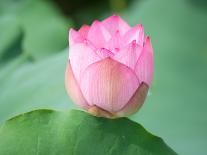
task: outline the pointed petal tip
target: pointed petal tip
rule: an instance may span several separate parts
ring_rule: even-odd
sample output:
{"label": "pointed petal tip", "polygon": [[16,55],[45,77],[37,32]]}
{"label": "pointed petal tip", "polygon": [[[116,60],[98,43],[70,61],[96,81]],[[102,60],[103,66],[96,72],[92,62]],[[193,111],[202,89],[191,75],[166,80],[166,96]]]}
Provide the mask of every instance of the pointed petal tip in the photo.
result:
{"label": "pointed petal tip", "polygon": [[151,43],[151,39],[149,35],[148,34],[145,38],[144,44],[148,43],[147,42]]}
{"label": "pointed petal tip", "polygon": [[74,32],[77,32],[72,28],[70,28],[68,32],[69,38],[70,39],[71,39]]}
{"label": "pointed petal tip", "polygon": [[138,24],[134,27],[139,28],[140,28],[144,29],[144,28],[143,24]]}
{"label": "pointed petal tip", "polygon": [[112,15],[105,19],[118,19],[122,17],[118,16],[120,15],[114,14]]}
{"label": "pointed petal tip", "polygon": [[142,24],[139,24],[129,29],[124,35],[124,41],[125,39],[126,43],[130,43],[134,40],[136,40],[137,44],[140,44],[138,45],[143,46],[144,38],[144,28]]}
{"label": "pointed petal tip", "polygon": [[118,24],[120,22],[122,24],[127,22],[120,16],[115,14],[105,19],[111,20],[115,20]]}
{"label": "pointed petal tip", "polygon": [[91,27],[89,25],[85,24],[83,24],[79,30],[82,28],[87,27]]}
{"label": "pointed petal tip", "polygon": [[80,29],[77,31],[81,34],[79,35],[82,35],[83,38],[87,38],[88,32],[90,28],[90,26],[83,24],[85,25],[82,25]]}
{"label": "pointed petal tip", "polygon": [[100,24],[102,23],[98,20],[95,20],[93,21],[91,27],[93,25]]}
{"label": "pointed petal tip", "polygon": [[95,48],[99,48],[104,47],[105,44],[111,37],[110,33],[108,31],[103,25],[100,21],[96,20],[92,23],[92,24],[89,30],[87,38],[97,47]]}
{"label": "pointed petal tip", "polygon": [[124,21],[125,23],[125,21],[121,16],[114,14],[113,15],[107,18],[108,19],[110,19],[120,21]]}
{"label": "pointed petal tip", "polygon": [[70,28],[69,32],[68,36],[69,34],[69,44],[70,46],[74,44],[77,40],[81,40],[78,38],[80,38],[79,34],[75,29],[71,28]]}
{"label": "pointed petal tip", "polygon": [[144,47],[145,45],[148,50],[147,51],[151,52],[153,55],[153,49],[150,36],[146,36],[145,38],[144,45]]}
{"label": "pointed petal tip", "polygon": [[135,71],[138,78],[141,82],[145,82],[146,83],[150,86],[153,78],[154,70],[154,62],[153,49],[150,41],[150,37],[148,36],[146,36],[145,39],[144,46],[141,54],[139,59],[138,60],[136,64]]}
{"label": "pointed petal tip", "polygon": [[74,28],[70,28],[69,30],[69,34],[76,32],[77,34],[77,32]]}
{"label": "pointed petal tip", "polygon": [[74,30],[75,32],[74,28],[70,28],[69,31],[69,32]]}
{"label": "pointed petal tip", "polygon": [[137,45],[136,44],[136,40],[133,40],[130,44],[133,46]]}
{"label": "pointed petal tip", "polygon": [[137,24],[141,27],[144,27],[143,24]]}
{"label": "pointed petal tip", "polygon": [[117,31],[115,30],[119,30],[121,34],[122,35],[130,29],[130,27],[125,20],[120,17],[121,16],[115,15],[113,15],[103,20],[102,23],[112,35]]}
{"label": "pointed petal tip", "polygon": [[112,17],[117,18],[121,17],[120,16],[116,14],[113,14]]}
{"label": "pointed petal tip", "polygon": [[120,16],[115,14],[111,17],[118,20],[122,20],[124,19]]}
{"label": "pointed petal tip", "polygon": [[143,24],[138,24],[137,26],[139,30],[140,28],[140,30],[142,34],[144,39],[144,28]]}

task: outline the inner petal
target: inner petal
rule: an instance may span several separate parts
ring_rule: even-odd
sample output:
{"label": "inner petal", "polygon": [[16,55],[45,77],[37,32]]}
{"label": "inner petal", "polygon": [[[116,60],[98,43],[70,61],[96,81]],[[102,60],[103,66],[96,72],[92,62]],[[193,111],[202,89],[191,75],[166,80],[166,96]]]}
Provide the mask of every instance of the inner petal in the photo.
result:
{"label": "inner petal", "polygon": [[136,43],[140,45],[141,46],[143,46],[144,38],[144,29],[142,25],[143,24],[139,24],[137,25],[129,30],[129,32],[128,30],[124,36],[124,40],[125,44],[127,44],[133,41],[134,40],[136,40]]}
{"label": "inner petal", "polygon": [[113,35],[112,36],[110,40],[106,43],[105,47],[114,53],[117,53],[118,52],[120,48],[122,48],[123,45],[121,44],[123,44],[122,39],[122,38],[119,31],[115,31],[117,32]]}
{"label": "inner petal", "polygon": [[133,70],[134,70],[138,59],[139,59],[142,49],[142,47],[137,44],[136,43],[135,39],[134,41],[119,51],[113,58],[115,60],[120,62],[120,63],[124,64],[129,67]]}
{"label": "inner petal", "polygon": [[120,16],[114,15],[110,17],[105,19],[105,20],[102,21],[103,24],[111,34],[112,36],[117,30],[120,31],[121,36],[122,35],[127,32],[130,28],[130,27]]}
{"label": "inner petal", "polygon": [[105,44],[111,37],[110,33],[106,29],[102,24],[102,23],[98,21],[94,21],[89,30],[88,35],[88,40],[89,40],[97,47],[95,48],[100,48],[104,47]]}
{"label": "inner petal", "polygon": [[102,49],[98,49],[96,52],[102,60],[103,59],[104,59],[108,57],[113,57],[114,55],[111,51],[105,48],[100,48]]}

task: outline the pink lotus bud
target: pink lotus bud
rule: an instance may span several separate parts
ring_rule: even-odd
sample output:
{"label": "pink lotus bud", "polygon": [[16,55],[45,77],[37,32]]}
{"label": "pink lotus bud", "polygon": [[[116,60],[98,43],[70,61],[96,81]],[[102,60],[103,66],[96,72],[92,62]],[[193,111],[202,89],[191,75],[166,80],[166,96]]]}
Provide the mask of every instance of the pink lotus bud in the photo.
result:
{"label": "pink lotus bud", "polygon": [[118,16],[114,15],[102,21],[94,21],[91,26],[84,25],[77,31],[70,29],[69,36],[69,42],[70,46],[69,59],[66,70],[65,79],[65,84],[68,92],[74,102],[90,113],[97,116],[110,117],[108,118],[123,117],[136,112],[140,108],[144,101],[153,77],[153,51],[149,36],[144,37],[144,29],[141,24],[131,27],[122,19]]}

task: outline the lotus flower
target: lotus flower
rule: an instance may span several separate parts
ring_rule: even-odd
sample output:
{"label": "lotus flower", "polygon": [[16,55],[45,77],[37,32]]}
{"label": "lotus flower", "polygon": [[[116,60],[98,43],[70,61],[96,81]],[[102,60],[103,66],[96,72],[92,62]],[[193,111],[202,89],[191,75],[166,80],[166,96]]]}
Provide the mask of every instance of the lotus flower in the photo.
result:
{"label": "lotus flower", "polygon": [[122,19],[118,16],[114,15],[102,21],[94,21],[91,26],[84,25],[77,31],[71,28],[69,32],[69,58],[65,75],[65,83],[67,91],[75,103],[90,113],[96,116],[100,116],[112,118],[127,116],[136,112],[140,108],[144,101],[153,77],[153,51],[149,35],[144,37],[144,29],[141,24],[131,27]]}

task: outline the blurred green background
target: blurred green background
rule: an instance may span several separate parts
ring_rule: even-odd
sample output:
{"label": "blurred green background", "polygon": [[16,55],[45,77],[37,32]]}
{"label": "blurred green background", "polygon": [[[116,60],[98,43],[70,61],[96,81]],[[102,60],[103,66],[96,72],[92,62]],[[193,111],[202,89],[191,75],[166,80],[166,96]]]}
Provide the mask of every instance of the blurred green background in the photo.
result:
{"label": "blurred green background", "polygon": [[145,28],[145,32],[151,36],[154,49],[155,63],[155,77],[147,99],[141,110],[130,118],[141,123],[145,128],[154,134],[162,137],[177,153],[185,155],[205,155],[207,151],[207,41],[207,1],[203,0],[106,0],[99,1],[93,0],[2,0],[0,2],[0,124],[9,118],[18,114],[35,109],[44,108],[56,109],[60,110],[68,108],[76,108],[72,103],[66,93],[64,86],[64,73],[68,55],[68,31],[70,27],[78,28],[83,24],[89,24],[95,19],[102,19],[113,14],[119,14],[132,26],[138,23],[142,23]]}

